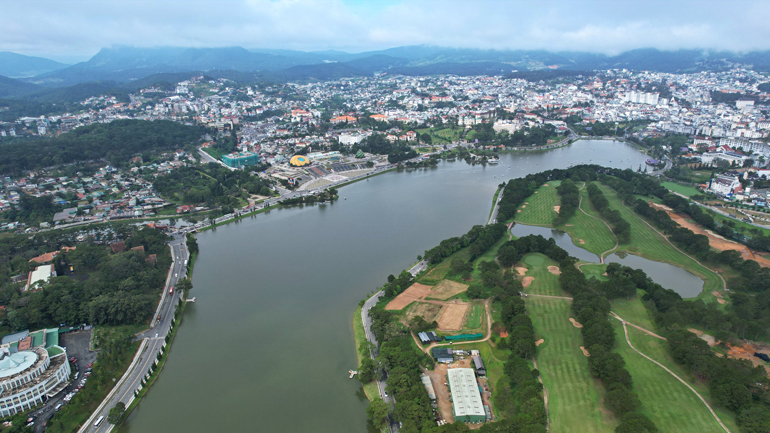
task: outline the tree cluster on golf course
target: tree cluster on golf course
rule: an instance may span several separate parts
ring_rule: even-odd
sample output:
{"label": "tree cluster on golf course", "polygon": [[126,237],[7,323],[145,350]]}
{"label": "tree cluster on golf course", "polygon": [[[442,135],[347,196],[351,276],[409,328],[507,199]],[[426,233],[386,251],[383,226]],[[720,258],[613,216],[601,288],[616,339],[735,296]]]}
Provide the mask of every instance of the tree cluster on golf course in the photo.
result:
{"label": "tree cluster on golf course", "polygon": [[584,346],[591,355],[588,360],[590,373],[601,380],[607,392],[604,404],[622,421],[618,429],[632,431],[624,421],[653,425],[652,433],[657,431],[652,422],[638,411],[642,404],[633,389],[633,383],[630,373],[626,370],[624,360],[619,354],[611,351],[615,345],[615,332],[609,321],[610,305],[607,294],[620,295],[610,288],[611,284],[602,283],[595,279],[587,280],[584,274],[574,266],[577,260],[555,244],[553,238],[547,240],[539,235],[530,235],[507,242],[501,248],[515,249],[517,256],[522,257],[526,254],[535,252],[543,254],[560,263],[559,283],[564,291],[573,295],[572,308],[582,326],[581,331]]}
{"label": "tree cluster on golf course", "polygon": [[622,216],[619,211],[611,208],[608,201],[600,189],[594,183],[588,183],[587,190],[590,199],[593,206],[608,223],[612,226],[612,230],[617,238],[619,243],[626,244],[630,242],[631,236],[631,226]]}
{"label": "tree cluster on golf course", "polygon": [[471,260],[484,252],[502,237],[506,230],[506,225],[502,223],[498,223],[485,226],[477,225],[472,227],[468,233],[459,237],[454,237],[441,241],[439,245],[429,250],[424,252],[424,259],[431,264],[437,264],[454,253],[465,247],[470,247],[469,250],[471,256]]}
{"label": "tree cluster on golf course", "polygon": [[[754,367],[748,362],[727,357],[720,357],[710,348],[708,344],[686,328],[694,324],[713,329],[731,329],[740,318],[740,311],[722,312],[712,304],[708,305],[699,300],[693,301],[684,301],[678,294],[655,283],[641,269],[634,269],[616,264],[610,264],[607,268],[607,273],[611,280],[622,278],[630,278],[638,288],[644,291],[643,301],[647,302],[659,327],[666,332],[669,352],[674,360],[700,379],[707,382],[712,398],[720,405],[736,413],[738,423],[743,433],[767,432],[770,428],[770,394],[767,389],[770,384],[765,371],[762,367]],[[731,340],[737,344],[728,332],[717,332],[715,336],[725,343]]]}
{"label": "tree cluster on golf course", "polygon": [[580,205],[580,195],[579,190],[571,179],[566,179],[555,189],[560,196],[561,200],[561,205],[558,213],[558,217],[554,220],[553,225],[558,226],[564,224],[571,218],[574,216]]}

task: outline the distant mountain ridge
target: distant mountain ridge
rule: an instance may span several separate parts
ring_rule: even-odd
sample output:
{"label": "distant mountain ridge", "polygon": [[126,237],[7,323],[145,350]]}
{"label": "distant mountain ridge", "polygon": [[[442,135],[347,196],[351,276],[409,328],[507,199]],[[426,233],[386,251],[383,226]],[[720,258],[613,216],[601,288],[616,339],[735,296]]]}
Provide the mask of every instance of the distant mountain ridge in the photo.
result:
{"label": "distant mountain ridge", "polygon": [[0,75],[12,78],[21,78],[30,77],[60,69],[67,67],[68,65],[44,58],[24,55],[11,52],[0,52]]}
{"label": "distant mountain ridge", "polygon": [[[553,52],[542,50],[490,50],[421,46],[408,46],[358,53],[348,53],[334,50],[310,52],[280,49],[246,49],[241,47],[201,48],[168,47],[144,48],[121,46],[102,49],[88,61],[68,66],[45,59],[0,52],[0,75],[8,76],[37,68],[48,69],[31,77],[0,79],[0,97],[48,99],[51,94],[82,94],[84,89],[94,90],[111,86],[129,89],[132,83],[145,82],[144,78],[161,74],[184,77],[194,72],[248,81],[298,81],[329,80],[382,73],[417,76],[440,74],[471,75],[507,75],[518,70],[519,76],[534,77],[526,71],[541,70],[562,70],[560,76],[571,75],[567,71],[590,71],[616,68],[668,72],[687,72],[722,69],[736,63],[749,64],[758,70],[770,70],[770,50],[738,53],[697,50],[662,51],[655,49],[636,49],[612,56],[585,52]],[[44,89],[66,87],[93,82],[97,84],[78,88],[75,92],[49,92]],[[4,63],[4,58],[13,60]]]}

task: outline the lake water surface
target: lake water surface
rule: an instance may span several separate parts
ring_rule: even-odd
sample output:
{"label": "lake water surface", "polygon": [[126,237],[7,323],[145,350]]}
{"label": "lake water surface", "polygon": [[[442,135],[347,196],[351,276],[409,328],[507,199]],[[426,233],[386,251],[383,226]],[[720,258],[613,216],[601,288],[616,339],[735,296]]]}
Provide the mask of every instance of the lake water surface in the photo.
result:
{"label": "lake water surface", "polygon": [[[366,400],[357,381],[348,379],[348,370],[356,366],[351,317],[360,300],[381,286],[389,274],[397,274],[417,261],[415,257],[447,238],[465,233],[474,225],[486,223],[498,183],[528,174],[583,163],[637,169],[647,157],[628,144],[608,141],[581,141],[564,148],[544,152],[504,153],[500,165],[470,166],[463,161],[441,162],[437,168],[390,172],[341,188],[340,195],[348,198],[331,204],[277,210],[197,235],[200,251],[193,274],[195,304],[189,304],[162,374],[120,431],[127,432],[234,432],[238,431],[359,433],[366,430]],[[573,245],[567,236],[556,236],[558,243],[575,247],[567,250],[598,261],[595,255]]]}

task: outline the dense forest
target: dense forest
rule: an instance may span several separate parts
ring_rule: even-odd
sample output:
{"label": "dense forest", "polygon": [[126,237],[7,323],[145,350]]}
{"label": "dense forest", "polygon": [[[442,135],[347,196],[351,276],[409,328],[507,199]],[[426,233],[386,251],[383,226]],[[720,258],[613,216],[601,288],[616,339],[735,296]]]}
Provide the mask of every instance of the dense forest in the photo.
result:
{"label": "dense forest", "polygon": [[0,165],[0,174],[15,174],[25,170],[37,169],[56,165],[91,160],[104,159],[114,166],[124,166],[134,155],[147,151],[167,151],[184,147],[199,140],[204,132],[202,128],[195,126],[189,126],[170,121],[117,120],[106,124],[95,124],[78,128],[69,133],[63,134],[57,137],[30,141],[0,144],[0,150],[3,155]]}
{"label": "dense forest", "polygon": [[269,196],[273,194],[270,181],[245,171],[237,170],[229,170],[216,163],[209,163],[203,166],[195,167],[182,167],[167,174],[159,176],[154,180],[154,188],[165,198],[174,202],[186,204],[204,204],[209,207],[235,208],[240,206],[239,198],[244,200],[250,194]]}
{"label": "dense forest", "polygon": [[384,134],[373,134],[365,139],[360,143],[352,146],[351,153],[355,154],[359,149],[365,152],[381,155],[388,155],[388,161],[393,164],[419,156],[408,144],[399,142],[392,142],[386,139]]}
{"label": "dense forest", "polygon": [[[128,236],[125,240],[126,250],[113,255],[107,245],[95,243],[93,238],[77,245],[74,250],[63,252],[55,257],[53,263],[58,275],[40,290],[27,292],[20,291],[25,283],[6,283],[0,290],[0,304],[5,307],[5,325],[12,331],[31,328],[54,327],[64,324],[75,325],[84,323],[114,325],[142,323],[150,317],[164,283],[171,260],[166,242],[168,237],[160,231],[146,227],[140,229],[126,225],[120,229]],[[4,263],[2,270],[7,274],[31,269],[37,264],[27,262],[26,255],[57,249],[72,243],[64,236],[57,240],[37,240],[45,242],[35,250],[30,250],[29,241],[17,236],[15,240],[5,240],[1,246],[5,253],[17,253],[12,261]],[[156,254],[156,263],[147,260],[151,254]],[[130,250],[142,246],[143,250]]]}

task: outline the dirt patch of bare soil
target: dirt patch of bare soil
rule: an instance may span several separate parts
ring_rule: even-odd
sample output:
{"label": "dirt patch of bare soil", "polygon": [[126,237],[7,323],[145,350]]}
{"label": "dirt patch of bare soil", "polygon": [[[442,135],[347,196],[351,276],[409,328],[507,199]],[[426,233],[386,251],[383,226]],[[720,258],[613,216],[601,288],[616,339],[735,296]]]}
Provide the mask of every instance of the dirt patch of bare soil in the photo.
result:
{"label": "dirt patch of bare soil", "polygon": [[535,278],[530,276],[526,276],[522,281],[522,285],[524,289],[525,288],[529,287],[529,286]]}
{"label": "dirt patch of bare soil", "polygon": [[421,299],[431,291],[432,287],[419,283],[415,283],[387,304],[385,308],[387,310],[400,310],[416,300]]}
{"label": "dirt patch of bare soil", "polygon": [[517,272],[519,276],[521,276],[525,275],[528,270],[526,267],[515,267],[515,269]]}
{"label": "dirt patch of bare soil", "polygon": [[770,355],[770,347],[762,343],[745,343],[739,346],[734,346],[728,343],[727,345],[728,349],[728,356],[732,358],[749,360],[754,366],[762,366],[768,372],[768,376],[770,376],[770,366],[760,359],[754,356],[754,353],[764,353]]}
{"label": "dirt patch of bare soil", "polygon": [[470,304],[466,303],[464,304],[449,304],[445,305],[437,322],[440,329],[445,330],[460,330],[466,313]]}
{"label": "dirt patch of bare soil", "polygon": [[571,318],[569,319],[576,328],[581,328],[584,326],[578,322],[573,318]]}
{"label": "dirt patch of bare soil", "polygon": [[708,343],[710,347],[714,347],[717,343],[714,337],[710,335],[706,334],[699,330],[692,328],[687,328],[687,330],[695,334],[700,338]]}
{"label": "dirt patch of bare soil", "polygon": [[411,319],[417,316],[421,316],[425,321],[429,323],[435,320],[438,314],[441,309],[440,305],[424,302],[415,302],[411,305],[410,305],[405,314],[405,317],[408,324],[411,320]]}
{"label": "dirt patch of bare soil", "polygon": [[583,352],[584,356],[589,357],[590,357],[590,353],[588,351],[584,346],[580,346],[581,351]]}
{"label": "dirt patch of bare soil", "polygon": [[699,225],[686,220],[685,217],[672,211],[670,207],[650,202],[650,205],[659,209],[664,209],[673,220],[682,227],[689,229],[696,234],[704,235],[708,237],[710,246],[721,251],[730,250],[735,250],[740,252],[744,260],[753,260],[763,267],[770,267],[770,260],[762,256],[744,245],[734,241],[728,240],[723,237],[703,228]]}
{"label": "dirt patch of bare soil", "polygon": [[551,265],[547,268],[549,272],[555,275],[560,275],[561,273],[559,267]]}
{"label": "dirt patch of bare soil", "polygon": [[536,341],[535,344],[537,346],[542,345],[540,344],[544,343],[544,339],[540,339]]}
{"label": "dirt patch of bare soil", "polygon": [[434,298],[444,300],[448,299],[454,296],[467,290],[469,286],[465,284],[460,283],[446,279],[445,279],[440,281],[438,285],[434,286],[428,296]]}
{"label": "dirt patch of bare soil", "polygon": [[448,388],[449,387],[443,384],[446,383],[447,365],[445,364],[436,364],[434,370],[424,370],[422,371],[430,377],[437,397],[437,404],[442,417],[442,418],[451,423],[454,421],[452,410],[452,403],[450,400],[450,393]]}

